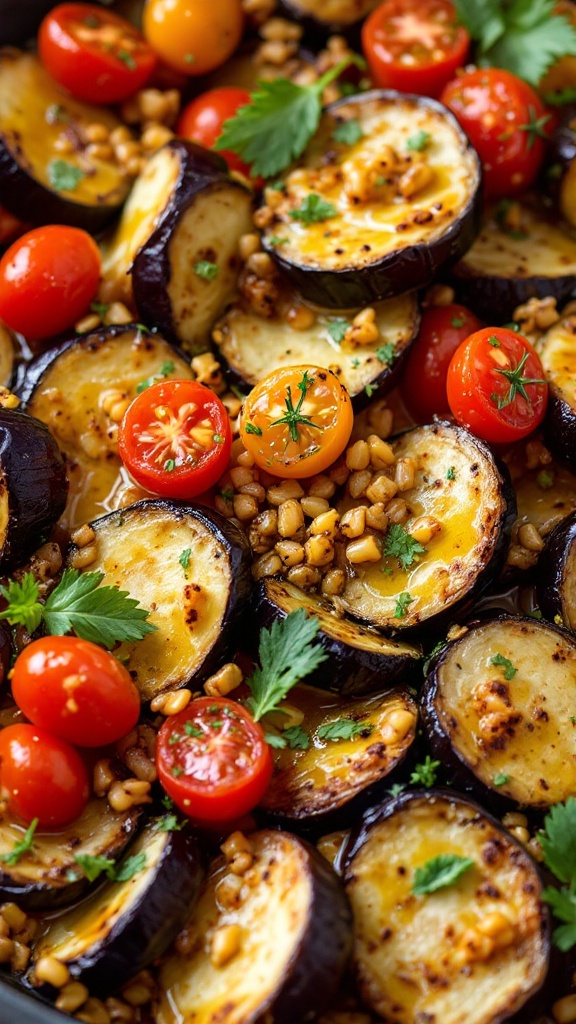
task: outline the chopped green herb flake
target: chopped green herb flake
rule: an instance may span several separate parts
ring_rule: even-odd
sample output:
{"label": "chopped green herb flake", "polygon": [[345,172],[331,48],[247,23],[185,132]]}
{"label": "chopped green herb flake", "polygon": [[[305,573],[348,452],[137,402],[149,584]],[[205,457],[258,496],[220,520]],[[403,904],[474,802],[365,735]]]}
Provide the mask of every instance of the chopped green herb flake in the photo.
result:
{"label": "chopped green herb flake", "polygon": [[48,174],[50,185],[58,191],[74,191],[85,177],[85,173],[80,168],[61,159],[54,159],[48,165]]}
{"label": "chopped green herb flake", "polygon": [[213,439],[214,443],[219,444],[223,444],[225,439],[222,435],[216,433],[213,435]]}
{"label": "chopped green herb flake", "polygon": [[416,561],[418,561],[418,556],[426,551],[425,547],[413,537],[401,524],[395,523],[389,529],[386,535],[383,551],[384,554],[397,558],[400,562],[403,569],[409,568]]}
{"label": "chopped green herb flake", "polygon": [[451,466],[447,469],[446,475],[446,479],[450,481],[454,481],[456,478],[455,467]]}
{"label": "chopped green herb flake", "polygon": [[181,553],[179,557],[179,564],[183,567],[185,574],[188,571],[191,554],[191,548],[185,548]]}
{"label": "chopped green herb flake", "polygon": [[421,129],[408,138],[406,144],[407,150],[420,152],[427,148],[431,140],[431,134]]}
{"label": "chopped green herb flake", "polygon": [[173,472],[176,467],[176,463],[174,459],[166,459],[163,465],[163,469],[167,472]]}
{"label": "chopped green herb flake", "polygon": [[40,820],[36,817],[32,821],[26,830],[22,840],[14,844],[12,850],[0,856],[0,861],[11,866],[16,865],[22,856],[33,848],[33,840],[35,832]]}
{"label": "chopped green herb flake", "polygon": [[262,436],[262,429],[258,426],[250,422],[246,422],[244,425],[244,429],[247,434],[252,434],[258,436]]}
{"label": "chopped green herb flake", "polygon": [[176,765],[172,767],[171,771],[171,775],[176,778],[181,776],[184,772],[182,768],[180,766]]}
{"label": "chopped green herb flake", "polygon": [[327,330],[330,337],[335,344],[340,344],[344,338],[351,325],[348,319],[341,317],[337,317],[335,318],[330,318],[327,325]]}
{"label": "chopped green herb flake", "polygon": [[266,732],[264,737],[269,746],[275,749],[282,749],[286,748],[288,742],[284,735],[280,735],[276,733]]}
{"label": "chopped green herb flake", "polygon": [[282,245],[287,244],[289,238],[274,235],[268,238],[267,240],[269,244],[276,247]]}
{"label": "chopped green herb flake", "polygon": [[319,195],[315,193],[308,193],[298,209],[290,210],[290,217],[306,225],[314,223],[322,222],[337,215],[338,211],[337,207],[332,203],[325,200]]}
{"label": "chopped green herb flake", "polygon": [[409,605],[415,600],[408,592],[403,592],[397,596],[394,617],[397,618],[404,618]]}
{"label": "chopped green herb flake", "polygon": [[212,262],[206,260],[202,260],[194,263],[194,271],[198,277],[208,281],[213,280],[218,275],[219,269],[218,265]]}
{"label": "chopped green herb flake", "polygon": [[336,141],[346,145],[354,145],[365,135],[359,120],[352,118],[339,123],[332,133],[332,138]]}
{"label": "chopped green herb flake", "polygon": [[400,795],[406,788],[406,784],[402,783],[394,783],[387,791],[390,796],[394,798]]}
{"label": "chopped green herb flake", "polygon": [[391,342],[387,342],[377,348],[375,353],[380,362],[386,365],[392,364],[396,356],[396,346]]}
{"label": "chopped green herb flake", "polygon": [[412,891],[415,895],[426,895],[448,886],[454,885],[459,878],[474,866],[474,860],[455,854],[440,854],[415,869]]}
{"label": "chopped green herb flake", "polygon": [[505,657],[500,653],[497,653],[491,657],[490,662],[492,665],[502,667],[504,670],[504,677],[508,682],[516,675],[517,669],[510,660]]}
{"label": "chopped green herb flake", "polygon": [[284,730],[282,734],[283,738],[286,740],[290,749],[300,749],[304,750],[309,748],[310,742],[310,738],[308,733],[300,726],[293,726]]}
{"label": "chopped green herb flake", "polygon": [[317,734],[319,739],[336,742],[342,740],[351,740],[362,734],[369,734],[374,729],[371,725],[361,722],[357,722],[346,718],[342,718],[322,725],[318,728]]}
{"label": "chopped green herb flake", "polygon": [[132,54],[127,51],[123,50],[118,50],[116,54],[117,58],[130,70],[134,70],[137,66]]}
{"label": "chopped green herb flake", "polygon": [[538,484],[542,489],[547,490],[553,487],[555,479],[554,473],[547,470],[541,470],[538,474],[536,479]]}
{"label": "chopped green herb flake", "polygon": [[372,397],[376,389],[375,388],[372,384],[369,383],[365,385],[364,391],[368,398]]}
{"label": "chopped green herb flake", "polygon": [[433,786],[436,780],[437,771],[440,767],[441,762],[438,760],[433,760],[430,755],[426,755],[425,760],[415,766],[414,770],[410,776],[410,783],[414,785],[420,785],[429,788]]}
{"label": "chopped green herb flake", "polygon": [[[186,721],[184,727],[184,731],[186,735],[191,737],[198,738],[202,738],[204,734],[203,730],[194,725],[191,721]],[[211,722],[211,725],[215,726],[222,725],[222,723],[215,722]]]}
{"label": "chopped green herb flake", "polygon": [[509,781],[509,776],[504,773],[497,773],[494,777],[492,781],[494,786],[499,787],[506,785]]}
{"label": "chopped green herb flake", "polygon": [[501,345],[497,338],[493,335],[488,339],[490,346],[495,347],[501,347]]}

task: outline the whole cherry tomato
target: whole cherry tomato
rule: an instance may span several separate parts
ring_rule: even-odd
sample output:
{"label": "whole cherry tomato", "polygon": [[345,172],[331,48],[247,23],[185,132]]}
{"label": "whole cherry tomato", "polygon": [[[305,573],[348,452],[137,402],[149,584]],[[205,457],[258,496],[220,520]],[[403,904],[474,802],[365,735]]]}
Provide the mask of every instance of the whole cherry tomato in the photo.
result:
{"label": "whole cherry tomato", "polygon": [[63,3],[52,9],[43,20],[38,35],[38,49],[41,60],[50,75],[73,95],[85,102],[107,104],[121,102],[141,88],[150,76],[156,64],[156,55],[140,32],[126,20],[113,12],[93,4],[77,3]]}
{"label": "whole cherry tomato", "polygon": [[111,654],[94,643],[72,636],[47,636],[35,640],[23,649],[16,659],[11,675],[12,693],[15,701],[27,718],[35,724],[78,746],[93,747],[112,743],[128,733],[137,723],[140,710],[139,692],[126,668]]}
{"label": "whole cherry tomato", "polygon": [[90,790],[87,770],[79,754],[71,745],[36,725],[16,724],[0,729],[0,789],[7,799],[9,810],[28,824],[37,817],[40,827],[54,828],[68,825],[79,816],[88,801]]}
{"label": "whole cherry tomato", "polygon": [[454,114],[469,137],[481,159],[484,173],[484,190],[487,198],[509,197],[527,189],[535,180],[544,158],[547,129],[550,118],[540,98],[531,86],[508,71],[495,68],[469,70],[453,79],[443,90],[440,99]]}
{"label": "whole cherry tomato", "polygon": [[450,0],[384,0],[365,21],[362,32],[362,43],[372,79],[377,86],[412,93],[438,97],[443,87],[466,61],[470,45],[470,36],[464,27],[458,22],[454,5]]}
{"label": "whole cherry tomato", "polygon": [[228,59],[236,48],[241,39],[244,21],[241,0],[147,0],[143,14],[143,31],[154,51],[169,65],[191,76],[201,75],[218,67]]}
{"label": "whole cherry tomato", "polygon": [[159,731],[156,752],[156,763],[160,781],[169,796],[184,813],[199,823],[208,824],[230,821],[250,812],[264,796],[272,773],[272,755],[261,727],[241,704],[225,698],[202,697],[191,701],[183,711],[166,719]]}
{"label": "whole cherry tomato", "polygon": [[450,363],[447,378],[447,395],[451,411],[458,422],[480,438],[495,443],[516,441],[530,434],[543,420],[547,406],[548,387],[539,357],[527,339],[507,328],[487,327],[473,334],[458,347]]}
{"label": "whole cherry tomato", "polygon": [[91,236],[81,229],[60,225],[49,225],[28,231],[9,247],[0,260],[0,317],[6,325],[21,333],[29,340],[45,339],[70,327],[86,310],[95,293],[99,280],[101,263],[99,249]]}
{"label": "whole cherry tomato", "polygon": [[[222,132],[223,123],[234,116],[239,108],[250,102],[250,94],[245,90],[233,87],[221,87],[207,91],[194,99],[183,109],[176,127],[177,134],[199,143],[207,148],[212,149]],[[220,155],[224,157],[230,169],[239,171],[247,177],[250,177],[250,166],[231,150],[220,150]]]}
{"label": "whole cherry tomato", "polygon": [[453,303],[445,306],[429,306],[423,312],[418,335],[411,347],[406,363],[400,390],[404,401],[410,413],[419,422],[428,423],[435,414],[441,416],[450,413],[446,392],[446,380],[449,363],[456,349],[470,334],[480,329],[482,325],[473,313],[464,306]]}
{"label": "whole cherry tomato", "polygon": [[228,467],[232,437],[228,414],[222,402],[210,389],[195,381],[185,380],[171,380],[154,384],[139,394],[128,408],[119,429],[118,442],[120,455],[126,467],[136,482],[153,493],[164,496],[184,499],[195,497],[215,484]]}
{"label": "whole cherry tomato", "polygon": [[353,412],[350,398],[346,389],[332,372],[317,366],[303,365],[280,368],[269,374],[256,385],[245,400],[240,419],[240,433],[244,446],[252,455],[257,465],[276,476],[295,478],[305,478],[321,472],[333,463],[346,447],[353,425]]}

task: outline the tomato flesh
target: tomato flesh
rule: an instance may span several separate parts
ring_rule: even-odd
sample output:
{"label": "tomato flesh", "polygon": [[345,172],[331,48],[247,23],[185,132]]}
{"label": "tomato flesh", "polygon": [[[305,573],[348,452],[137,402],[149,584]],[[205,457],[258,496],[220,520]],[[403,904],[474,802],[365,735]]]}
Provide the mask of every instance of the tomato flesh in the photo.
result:
{"label": "tomato flesh", "polygon": [[[177,134],[212,149],[222,133],[222,127],[225,121],[235,116],[238,109],[250,102],[250,94],[245,90],[233,87],[220,87],[208,91],[195,98],[182,111],[176,128]],[[231,150],[219,150],[220,154],[226,161],[230,169],[238,171],[247,177],[250,176],[250,166]]]}
{"label": "tomato flesh", "polygon": [[245,401],[240,419],[240,433],[244,446],[252,455],[257,465],[276,476],[295,478],[306,478],[322,471],[332,464],[345,448],[352,430],[353,416],[351,400],[345,388],[331,371],[312,365],[279,368],[272,372],[256,385]]}
{"label": "tomato flesh", "polygon": [[38,43],[40,58],[50,75],[73,95],[86,102],[106,104],[121,102],[141,88],[150,76],[156,64],[156,56],[140,32],[126,20],[113,12],[96,5],[79,3],[65,3],[57,6],[46,15],[39,30]]}
{"label": "tomato flesh", "polygon": [[7,799],[9,810],[27,823],[38,817],[40,827],[52,828],[65,826],[77,818],[88,801],[90,790],[87,770],[78,752],[69,744],[36,725],[20,724],[5,727],[0,732],[0,786],[3,796]]}
{"label": "tomato flesh", "polygon": [[261,728],[243,706],[236,702],[223,698],[202,697],[190,702],[183,712],[166,719],[158,734],[156,761],[160,781],[167,793],[182,811],[197,822],[209,824],[230,821],[250,812],[265,794],[272,772],[272,755]]}
{"label": "tomato flesh", "polygon": [[362,33],[362,45],[375,86],[436,97],[458,69],[465,63],[470,45],[470,37],[465,28],[457,23],[454,5],[448,0],[384,0],[364,22]]}
{"label": "tomato flesh", "polygon": [[527,436],[542,422],[546,411],[548,396],[548,387],[539,357],[527,339],[509,329],[488,327],[474,333],[458,347],[450,363],[447,378],[447,395],[451,411],[458,422],[480,438],[494,443],[515,441]]}
{"label": "tomato flesh", "polygon": [[163,496],[186,499],[194,497],[213,486],[227,468],[230,456],[232,435],[227,411],[220,399],[208,388],[196,381],[182,380],[171,380],[154,384],[138,395],[129,407],[120,426],[118,437],[119,452],[128,470],[137,483],[152,492]]}
{"label": "tomato flesh", "polygon": [[94,643],[72,636],[47,636],[34,641],[24,648],[15,661],[11,677],[13,698],[29,721],[78,746],[94,747],[115,742],[130,731],[137,723],[140,710],[139,692],[127,670],[115,657]]}

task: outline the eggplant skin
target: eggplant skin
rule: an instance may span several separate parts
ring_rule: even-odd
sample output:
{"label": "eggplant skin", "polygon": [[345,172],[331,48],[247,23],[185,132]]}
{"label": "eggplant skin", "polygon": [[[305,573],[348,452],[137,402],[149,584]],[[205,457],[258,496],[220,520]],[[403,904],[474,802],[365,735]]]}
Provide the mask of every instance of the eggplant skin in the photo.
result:
{"label": "eggplant skin", "polygon": [[55,5],[53,0],[4,0],[0,0],[0,46],[19,44],[32,37],[35,33],[44,15]]}
{"label": "eggplant skin", "polygon": [[64,510],[68,491],[65,462],[56,442],[45,425],[38,420],[17,409],[9,410],[0,407],[0,525],[0,569],[7,572],[22,563],[38,545],[40,536],[52,528]]}
{"label": "eggplant skin", "polygon": [[576,409],[569,404],[561,394],[556,391],[555,387],[551,384],[549,388],[549,397],[545,420],[542,427],[545,442],[559,459],[563,461],[572,471],[576,471]]}
{"label": "eggplant skin", "polygon": [[556,622],[558,615],[569,629],[576,630],[576,607],[573,602],[576,547],[576,511],[559,523],[547,537],[545,545],[538,558],[536,580],[538,604],[543,616],[551,622]]}

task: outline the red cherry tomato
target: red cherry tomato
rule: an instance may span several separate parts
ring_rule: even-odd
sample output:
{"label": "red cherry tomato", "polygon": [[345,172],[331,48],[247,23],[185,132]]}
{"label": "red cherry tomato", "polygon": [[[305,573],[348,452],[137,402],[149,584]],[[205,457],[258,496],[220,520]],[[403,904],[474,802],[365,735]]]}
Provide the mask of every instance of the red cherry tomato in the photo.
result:
{"label": "red cherry tomato", "polygon": [[526,82],[507,71],[495,68],[468,71],[454,78],[443,90],[440,99],[455,115],[480,156],[483,165],[485,194],[487,198],[507,197],[525,190],[534,182],[543,160],[550,117],[537,93]]}
{"label": "red cherry tomato", "polygon": [[451,411],[458,422],[480,438],[494,443],[516,441],[530,434],[541,422],[545,414],[548,397],[548,387],[539,357],[527,339],[509,329],[488,327],[472,334],[456,351],[449,366],[447,380],[447,395]]}
{"label": "red cherry tomato", "polygon": [[78,746],[93,747],[113,743],[129,732],[138,721],[140,706],[139,692],[127,670],[114,656],[94,643],[73,636],[46,636],[34,641],[24,648],[15,661],[11,677],[13,698],[29,721]]}
{"label": "red cherry tomato", "polygon": [[100,275],[100,254],[96,243],[88,233],[80,229],[61,225],[50,225],[31,230],[23,235],[9,247],[0,260],[0,318],[11,328],[21,333],[29,340],[45,339],[59,333],[72,325],[86,310],[95,293]]}
{"label": "red cherry tomato", "polygon": [[118,437],[119,452],[128,470],[136,482],[151,492],[164,496],[185,499],[194,497],[213,486],[228,467],[231,447],[231,429],[227,412],[222,402],[210,389],[195,381],[185,380],[170,380],[152,385],[136,397],[128,409],[120,426]]}
{"label": "red cherry tomato", "polygon": [[450,304],[445,306],[430,306],[424,310],[418,335],[410,350],[401,384],[402,397],[409,411],[416,420],[423,423],[429,422],[435,414],[441,416],[450,413],[446,392],[446,379],[449,363],[456,349],[470,334],[480,329],[482,324],[471,311],[462,305]]}
{"label": "red cherry tomato", "polygon": [[379,87],[397,89],[405,92],[438,97],[443,87],[466,61],[470,45],[470,36],[464,27],[458,24],[454,4],[449,0],[384,0],[365,21],[362,31],[362,46],[374,83]]}
{"label": "red cherry tomato", "polygon": [[160,781],[167,793],[184,813],[198,822],[206,824],[231,821],[251,811],[263,797],[272,773],[272,755],[261,728],[242,704],[223,698],[202,697],[189,703],[185,710],[166,719],[158,734],[156,761]]}
{"label": "red cherry tomato", "polygon": [[[208,91],[195,98],[182,111],[176,127],[177,134],[211,149],[221,134],[223,122],[234,116],[239,108],[250,102],[250,94],[245,90],[233,87],[220,87]],[[232,151],[220,150],[220,154],[226,161],[230,169],[238,171],[247,177],[250,177],[250,166]]]}
{"label": "red cherry tomato", "polygon": [[141,88],[150,76],[156,64],[156,57],[152,49],[138,30],[122,17],[97,5],[80,3],[63,3],[51,10],[42,21],[38,36],[38,49],[41,60],[49,74],[73,95],[86,102],[105,104],[121,102]]}
{"label": "red cherry tomato", "polygon": [[9,810],[27,823],[38,817],[40,827],[60,827],[69,824],[79,816],[88,801],[90,790],[87,770],[78,752],[69,744],[36,725],[18,724],[8,726],[0,731],[0,789],[7,798]]}

